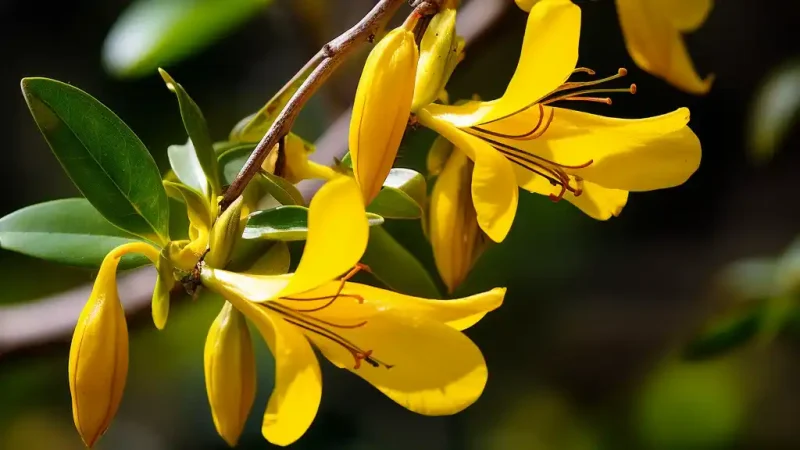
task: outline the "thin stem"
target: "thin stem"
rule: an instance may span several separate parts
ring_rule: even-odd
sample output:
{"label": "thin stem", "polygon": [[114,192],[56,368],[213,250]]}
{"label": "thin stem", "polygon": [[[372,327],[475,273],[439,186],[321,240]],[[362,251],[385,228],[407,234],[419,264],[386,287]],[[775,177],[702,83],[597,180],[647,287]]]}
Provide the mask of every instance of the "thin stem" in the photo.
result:
{"label": "thin stem", "polygon": [[[282,137],[289,133],[302,107],[314,93],[328,78],[338,66],[355,48],[356,44],[373,40],[375,36],[405,0],[381,0],[360,22],[324,46],[306,65],[304,69],[318,62],[317,66],[291,98],[262,139],[258,144],[240,172],[222,197],[219,210],[220,214],[241,194],[248,183],[259,170],[265,158]],[[432,9],[431,0],[417,4],[414,14],[429,13]]]}

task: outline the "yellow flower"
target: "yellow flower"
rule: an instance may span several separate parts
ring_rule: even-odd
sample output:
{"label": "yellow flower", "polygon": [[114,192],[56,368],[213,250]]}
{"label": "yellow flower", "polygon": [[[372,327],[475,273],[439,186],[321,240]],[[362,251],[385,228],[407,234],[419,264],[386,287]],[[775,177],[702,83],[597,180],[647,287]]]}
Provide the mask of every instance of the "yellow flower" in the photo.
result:
{"label": "yellow flower", "polygon": [[155,263],[160,255],[156,249],[145,243],[129,243],[112,250],[104,259],[89,299],[82,311],[73,334],[69,358],[69,382],[72,401],[73,419],[83,441],[88,447],[92,447],[99,437],[105,432],[116,413],[122,397],[128,369],[128,335],[124,311],[118,295],[116,283],[116,269],[122,256],[131,252],[142,253]]}
{"label": "yellow flower", "polygon": [[413,30],[416,20],[412,20],[388,33],[372,50],[365,64],[355,97],[349,135],[349,144],[355,177],[361,189],[365,202],[369,203],[377,195],[393,164],[410,115],[419,53],[415,40]]}
{"label": "yellow flower", "polygon": [[418,116],[420,123],[438,132],[467,154],[475,163],[472,181],[472,196],[480,226],[493,241],[502,241],[510,229],[517,207],[517,187],[547,196],[556,201],[565,198],[593,218],[604,220],[619,214],[627,200],[629,191],[645,191],[681,185],[698,168],[701,154],[700,142],[688,127],[689,111],[683,108],[661,116],[635,120],[609,118],[552,106],[557,101],[584,101],[610,103],[610,99],[594,96],[598,93],[635,91],[635,85],[625,89],[601,89],[594,86],[626,75],[624,69],[614,76],[592,81],[565,81],[574,73],[595,74],[590,69],[576,68],[580,27],[580,9],[568,0],[541,0],[534,5],[529,15],[520,61],[504,95],[500,99],[486,102],[472,101],[456,106],[432,104],[420,110]]}
{"label": "yellow flower", "polygon": [[713,0],[617,0],[618,14],[626,45],[633,60],[642,69],[669,82],[680,89],[695,94],[704,94],[708,92],[713,82],[713,76],[708,76],[704,79],[698,75],[684,43],[682,34],[694,31],[704,23],[713,6]]}
{"label": "yellow flower", "polygon": [[[201,273],[203,285],[222,295],[256,325],[275,357],[276,384],[264,417],[262,432],[271,443],[287,446],[303,435],[315,417],[321,397],[321,375],[317,359],[309,342],[333,363],[362,377],[402,406],[421,414],[442,415],[458,412],[474,402],[482,392],[487,379],[487,369],[480,350],[460,331],[472,325],[501,304],[506,289],[498,289],[462,299],[441,301],[417,298],[347,281],[359,268],[358,261],[366,247],[368,234],[362,194],[350,178],[341,177],[325,184],[310,203],[309,232],[305,251],[295,274],[253,276],[205,267]],[[341,280],[335,279],[347,271]]]}
{"label": "yellow flower", "polygon": [[204,362],[206,386],[215,426],[218,432],[231,447],[235,446],[240,436],[255,398],[255,387],[256,381],[255,360],[250,335],[244,316],[227,301],[210,328],[204,350]]}
{"label": "yellow flower", "polygon": [[472,203],[470,189],[473,164],[462,151],[455,149],[450,155],[433,187],[428,218],[429,222],[429,236],[437,268],[450,294],[464,281],[481,251],[483,244],[483,235],[479,228],[475,210]]}

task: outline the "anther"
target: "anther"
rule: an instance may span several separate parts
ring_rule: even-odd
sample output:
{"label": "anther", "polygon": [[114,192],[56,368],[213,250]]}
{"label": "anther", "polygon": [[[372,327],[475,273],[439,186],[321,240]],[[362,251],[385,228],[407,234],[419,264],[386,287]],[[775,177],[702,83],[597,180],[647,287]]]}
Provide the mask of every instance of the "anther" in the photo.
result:
{"label": "anther", "polygon": [[629,90],[631,94],[636,94],[637,90],[637,88],[636,84],[631,84]]}

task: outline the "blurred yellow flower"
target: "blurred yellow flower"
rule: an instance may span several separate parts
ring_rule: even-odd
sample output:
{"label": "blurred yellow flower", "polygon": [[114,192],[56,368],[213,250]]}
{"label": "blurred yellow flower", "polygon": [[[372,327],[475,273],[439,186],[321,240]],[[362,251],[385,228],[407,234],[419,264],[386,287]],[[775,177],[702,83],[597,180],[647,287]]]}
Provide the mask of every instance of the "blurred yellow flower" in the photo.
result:
{"label": "blurred yellow flower", "polygon": [[713,0],[617,0],[618,14],[626,45],[633,60],[640,68],[667,81],[682,90],[696,94],[705,94],[710,90],[714,76],[701,78],[696,71],[685,45],[682,34],[694,31],[704,23],[713,6]]}
{"label": "blurred yellow flower", "polygon": [[[321,376],[318,362],[309,341],[331,362],[360,376],[404,407],[421,414],[442,415],[458,412],[474,402],[482,392],[487,378],[487,370],[481,351],[460,331],[472,325],[501,304],[506,289],[498,289],[462,299],[441,301],[413,297],[347,281],[360,267],[358,262],[367,245],[368,233],[362,194],[351,178],[341,177],[325,184],[310,203],[309,232],[305,252],[295,273],[280,275],[241,274],[205,267],[201,273],[203,284],[224,297],[256,325],[276,359],[276,384],[265,413],[262,431],[267,440],[278,445],[289,445],[303,435],[315,417],[321,397]],[[347,271],[341,280],[335,279]]]}
{"label": "blurred yellow flower", "polygon": [[354,174],[366,203],[371,202],[380,190],[392,167],[410,116],[419,52],[413,32],[417,17],[412,14],[411,19],[402,26],[391,31],[373,48],[365,64],[358,86],[354,102],[349,134],[349,144]]}
{"label": "blurred yellow flower", "polygon": [[566,199],[594,218],[604,220],[619,214],[627,201],[629,191],[645,191],[681,185],[698,168],[701,154],[700,142],[688,126],[689,112],[685,107],[665,115],[635,120],[610,118],[551,106],[555,102],[576,101],[611,103],[610,99],[596,94],[619,92],[635,92],[635,85],[622,89],[602,89],[594,86],[625,76],[624,68],[615,76],[589,81],[567,81],[573,73],[594,74],[590,69],[576,67],[581,18],[579,8],[568,0],[541,0],[531,7],[519,63],[504,95],[499,99],[486,102],[472,101],[456,106],[432,104],[420,110],[418,116],[419,122],[445,137],[467,154],[475,163],[472,178],[472,196],[480,226],[493,241],[502,241],[508,233],[515,215],[518,199],[517,187],[547,196],[555,201]]}
{"label": "blurred yellow flower", "polygon": [[116,271],[122,256],[130,252],[142,253],[155,263],[160,256],[156,248],[144,243],[138,242],[123,245],[111,251],[103,261],[89,299],[82,311],[73,334],[69,357],[69,382],[72,401],[73,419],[83,441],[88,447],[92,447],[100,436],[105,432],[118,409],[126,381],[128,366],[128,335],[124,311],[117,292]]}

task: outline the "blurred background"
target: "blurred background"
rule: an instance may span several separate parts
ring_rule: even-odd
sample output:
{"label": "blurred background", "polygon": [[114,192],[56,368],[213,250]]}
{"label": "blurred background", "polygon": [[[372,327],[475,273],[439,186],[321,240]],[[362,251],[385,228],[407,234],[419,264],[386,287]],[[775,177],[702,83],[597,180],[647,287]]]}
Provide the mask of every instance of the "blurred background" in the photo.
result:
{"label": "blurred background", "polygon": [[[621,217],[596,223],[568,204],[525,193],[509,240],[486,251],[458,295],[501,285],[510,289],[504,306],[467,332],[484,351],[491,377],[482,399],[458,416],[429,418],[410,413],[361,380],[323,361],[324,393],[320,412],[310,431],[292,447],[299,449],[533,450],[800,449],[800,314],[797,310],[800,246],[791,246],[800,229],[800,206],[796,201],[800,135],[795,128],[800,97],[800,15],[794,2],[719,1],[705,25],[686,40],[701,74],[716,73],[714,89],[703,98],[684,94],[637,69],[626,53],[612,0],[579,1],[583,14],[580,64],[603,74],[627,67],[639,93],[615,98],[614,106],[576,107],[618,117],[645,117],[688,106],[693,114],[690,125],[704,144],[701,168],[683,187],[632,196]],[[175,100],[154,69],[161,63],[187,89],[206,114],[213,137],[222,141],[236,121],[258,109],[320,46],[360,19],[374,0],[89,0],[47,3],[7,0],[0,2],[0,128],[6,144],[0,171],[0,216],[36,202],[79,195],[54,158],[32,120],[18,86],[22,76],[47,76],[81,87],[111,108],[142,138],[163,170],[168,170],[166,147],[186,141]],[[215,433],[204,389],[202,354],[205,335],[220,305],[210,301],[177,305],[164,332],[156,332],[146,311],[131,316],[131,368],[121,410],[97,449],[224,449],[227,445]],[[54,340],[0,350],[0,449],[83,449],[72,423],[67,375],[68,333]],[[472,0],[503,5],[500,15],[475,15],[487,28],[472,44],[448,87],[452,99],[500,96],[516,65],[526,17],[510,0]],[[92,281],[94,273],[59,266],[0,250],[0,316],[15,307]],[[305,108],[294,131],[314,141],[350,105],[364,52],[347,62]],[[272,384],[272,358],[260,339],[255,339],[259,363],[258,397],[239,448],[270,448],[260,435],[261,418]],[[417,221],[390,223],[386,228],[434,272],[433,259]],[[397,165],[422,170],[433,134],[421,129],[407,133]]]}

